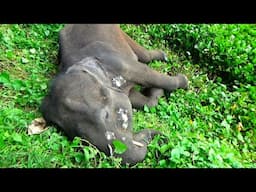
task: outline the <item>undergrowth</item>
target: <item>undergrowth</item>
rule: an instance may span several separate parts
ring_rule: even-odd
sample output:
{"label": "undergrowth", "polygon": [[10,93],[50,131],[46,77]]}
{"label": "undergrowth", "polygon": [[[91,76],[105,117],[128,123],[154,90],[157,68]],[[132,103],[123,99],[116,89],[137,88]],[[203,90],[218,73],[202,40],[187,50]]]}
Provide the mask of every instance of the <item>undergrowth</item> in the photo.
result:
{"label": "undergrowth", "polygon": [[[148,152],[144,161],[137,164],[131,168],[144,168],[148,167],[159,168],[185,168],[190,167],[203,168],[225,168],[256,167],[256,140],[255,129],[256,125],[255,110],[256,91],[255,84],[255,25],[227,25],[223,24],[213,25],[191,25],[187,24],[177,25],[141,25],[121,24],[122,29],[143,46],[149,49],[157,48],[162,49],[168,54],[168,63],[156,61],[150,63],[151,67],[165,74],[174,75],[178,73],[183,73],[187,75],[190,81],[189,90],[177,90],[159,100],[159,104],[155,107],[135,111],[133,117],[133,127],[135,131],[147,128],[153,128],[164,133],[165,137],[157,136],[148,147]],[[31,168],[51,167],[70,168],[124,168],[129,166],[121,166],[120,159],[108,157],[91,145],[86,144],[78,138],[70,142],[65,135],[53,127],[38,135],[27,135],[27,128],[33,119],[41,116],[39,109],[42,98],[47,94],[49,82],[57,72],[58,32],[64,26],[60,24],[2,24],[0,30],[0,167]]]}

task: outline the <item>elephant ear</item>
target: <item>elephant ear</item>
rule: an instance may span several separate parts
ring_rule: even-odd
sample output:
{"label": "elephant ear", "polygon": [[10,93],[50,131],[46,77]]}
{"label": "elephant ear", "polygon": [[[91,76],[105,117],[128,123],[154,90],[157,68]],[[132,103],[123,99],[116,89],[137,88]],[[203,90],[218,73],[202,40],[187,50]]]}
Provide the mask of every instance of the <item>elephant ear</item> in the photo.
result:
{"label": "elephant ear", "polygon": [[87,112],[87,110],[88,106],[85,104],[79,101],[74,100],[70,98],[66,98],[64,101],[65,106],[69,108],[71,111],[78,112]]}

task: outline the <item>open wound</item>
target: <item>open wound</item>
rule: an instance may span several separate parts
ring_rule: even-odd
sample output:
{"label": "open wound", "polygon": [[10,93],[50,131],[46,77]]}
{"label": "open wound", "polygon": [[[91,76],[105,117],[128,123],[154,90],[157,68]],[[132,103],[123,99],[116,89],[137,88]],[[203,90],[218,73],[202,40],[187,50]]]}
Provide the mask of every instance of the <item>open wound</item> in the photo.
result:
{"label": "open wound", "polygon": [[119,108],[117,112],[117,115],[118,119],[117,117],[118,123],[119,121],[122,128],[127,129],[129,124],[128,123],[129,118],[128,117],[128,111],[127,109]]}
{"label": "open wound", "polygon": [[125,85],[126,81],[123,77],[119,75],[120,76],[117,76],[113,78],[112,79],[112,84],[114,87],[121,88],[124,83]]}

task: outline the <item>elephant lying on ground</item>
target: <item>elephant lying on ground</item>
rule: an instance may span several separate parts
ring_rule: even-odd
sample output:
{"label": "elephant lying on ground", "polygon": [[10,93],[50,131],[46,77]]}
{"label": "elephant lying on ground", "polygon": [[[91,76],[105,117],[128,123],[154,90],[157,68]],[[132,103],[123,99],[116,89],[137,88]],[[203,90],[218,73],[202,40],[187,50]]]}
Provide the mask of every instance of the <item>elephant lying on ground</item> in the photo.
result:
{"label": "elephant lying on ground", "polygon": [[[125,33],[121,30],[119,25],[113,24],[68,24],[60,31],[59,42],[59,72],[52,82],[49,93],[42,102],[41,109],[43,116],[47,123],[52,123],[58,126],[71,139],[77,136],[82,138],[88,141],[106,154],[122,158],[122,163],[136,164],[144,159],[147,151],[147,146],[154,136],[161,132],[150,129],[145,129],[136,133],[132,131],[132,108],[141,108],[145,105],[150,106],[156,105],[159,97],[163,95],[164,90],[168,91],[172,91],[178,88],[182,88],[186,89],[188,86],[188,81],[185,75],[170,76],[157,72],[145,64],[155,59],[156,60],[167,61],[165,53],[159,50],[147,50],[138,44]],[[113,140],[119,140],[127,146],[127,150],[121,154],[114,153]],[[137,83],[143,87],[142,91],[137,91],[134,87]]]}

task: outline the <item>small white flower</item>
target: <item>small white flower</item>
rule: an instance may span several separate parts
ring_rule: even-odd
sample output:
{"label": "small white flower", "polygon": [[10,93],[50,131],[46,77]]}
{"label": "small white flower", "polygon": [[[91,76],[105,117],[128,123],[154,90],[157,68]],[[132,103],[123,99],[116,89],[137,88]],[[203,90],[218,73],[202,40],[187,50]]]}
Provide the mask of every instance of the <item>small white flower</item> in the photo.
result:
{"label": "small white flower", "polygon": [[31,52],[29,53],[35,54],[36,52],[37,51],[33,48],[29,50]]}

